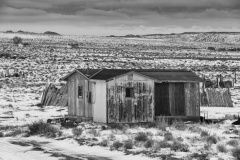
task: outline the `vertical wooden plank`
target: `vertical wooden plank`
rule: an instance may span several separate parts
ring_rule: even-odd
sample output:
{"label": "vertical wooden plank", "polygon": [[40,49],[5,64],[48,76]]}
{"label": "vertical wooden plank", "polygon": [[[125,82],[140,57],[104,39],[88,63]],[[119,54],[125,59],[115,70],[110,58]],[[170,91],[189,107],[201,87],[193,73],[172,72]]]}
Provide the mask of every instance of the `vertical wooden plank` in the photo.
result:
{"label": "vertical wooden plank", "polygon": [[200,94],[200,86],[198,82],[195,83],[196,87],[196,100],[197,98],[196,103],[196,109],[195,116],[200,116],[200,97],[201,99]]}
{"label": "vertical wooden plank", "polygon": [[71,80],[68,80],[68,114],[71,115],[72,115],[72,106],[71,93],[72,95],[71,88]]}
{"label": "vertical wooden plank", "polygon": [[76,94],[76,101],[75,99],[76,103],[76,115],[79,116],[80,116],[80,110],[79,103],[78,90],[79,83],[79,79],[77,77],[76,82],[76,87],[75,85]]}
{"label": "vertical wooden plank", "polygon": [[88,80],[84,80],[83,86],[84,94],[83,96],[84,104],[82,108],[82,116],[86,117],[88,114]]}
{"label": "vertical wooden plank", "polygon": [[75,79],[73,79],[72,82],[72,107],[73,105],[72,109],[73,115],[76,115],[76,104],[75,99],[76,101],[75,95],[76,97],[75,91],[76,93],[75,86]]}
{"label": "vertical wooden plank", "polygon": [[170,115],[173,115],[174,114],[173,110],[174,112],[174,87],[173,83],[169,83],[169,105]]}
{"label": "vertical wooden plank", "polygon": [[186,111],[185,115],[187,116],[191,116],[191,112],[190,99],[190,93],[191,95],[190,88],[190,83],[184,83],[185,97],[185,111]]}

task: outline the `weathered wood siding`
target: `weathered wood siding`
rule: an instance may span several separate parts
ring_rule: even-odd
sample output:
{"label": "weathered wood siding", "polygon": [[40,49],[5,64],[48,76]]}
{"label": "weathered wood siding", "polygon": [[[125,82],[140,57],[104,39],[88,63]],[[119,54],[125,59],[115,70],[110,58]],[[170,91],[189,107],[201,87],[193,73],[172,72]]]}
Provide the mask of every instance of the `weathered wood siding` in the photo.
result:
{"label": "weathered wood siding", "polygon": [[[154,81],[150,79],[147,79],[138,75],[132,74],[134,75],[128,75],[121,77],[118,78],[108,82],[107,85],[107,113],[108,123],[125,123],[148,122],[152,122],[154,117]],[[126,87],[132,87],[134,90],[134,97],[132,98],[127,98],[126,95]],[[128,80],[128,78],[132,79],[133,80]]]}
{"label": "weathered wood siding", "polygon": [[193,83],[186,83],[184,84],[185,92],[185,104],[186,116],[200,116],[200,92],[199,83],[195,83],[191,82]]}
{"label": "weathered wood siding", "polygon": [[[77,73],[75,73],[68,78],[68,99],[69,103],[68,108],[68,114],[71,116],[77,116],[88,117],[92,117],[92,105],[89,103],[88,102],[87,98],[88,84],[88,80],[83,76]],[[80,86],[80,84],[83,88],[83,95],[82,97],[78,97],[78,86]]]}
{"label": "weathered wood siding", "polygon": [[179,83],[166,83],[162,82],[164,83],[155,83],[155,116],[200,116],[200,96],[199,83]]}

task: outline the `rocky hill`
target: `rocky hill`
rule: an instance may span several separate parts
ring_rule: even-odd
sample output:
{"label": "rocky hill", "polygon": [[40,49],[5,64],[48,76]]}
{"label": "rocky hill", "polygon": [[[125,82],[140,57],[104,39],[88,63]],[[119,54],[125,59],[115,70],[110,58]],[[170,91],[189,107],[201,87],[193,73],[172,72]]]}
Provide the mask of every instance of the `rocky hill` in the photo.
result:
{"label": "rocky hill", "polygon": [[225,43],[234,43],[232,44],[240,43],[240,32],[198,32],[200,33],[194,32],[185,32],[187,33],[175,34],[160,34],[146,35],[142,36],[145,38],[156,39],[164,39],[172,41],[177,41],[194,42],[206,42]]}

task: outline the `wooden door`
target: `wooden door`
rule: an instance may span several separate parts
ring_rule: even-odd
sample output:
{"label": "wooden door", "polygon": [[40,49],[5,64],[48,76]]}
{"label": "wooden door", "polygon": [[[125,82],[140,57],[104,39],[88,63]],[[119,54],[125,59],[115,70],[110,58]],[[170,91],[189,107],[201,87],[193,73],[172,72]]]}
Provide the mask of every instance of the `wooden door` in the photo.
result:
{"label": "wooden door", "polygon": [[155,83],[155,116],[170,116],[170,112],[169,95],[169,83]]}

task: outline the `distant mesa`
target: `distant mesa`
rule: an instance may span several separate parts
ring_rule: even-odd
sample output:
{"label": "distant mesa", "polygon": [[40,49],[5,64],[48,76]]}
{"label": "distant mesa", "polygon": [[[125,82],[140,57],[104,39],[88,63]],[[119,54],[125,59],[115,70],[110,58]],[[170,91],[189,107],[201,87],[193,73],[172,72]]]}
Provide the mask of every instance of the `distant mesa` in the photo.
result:
{"label": "distant mesa", "polygon": [[142,36],[138,35],[128,34],[124,36],[119,36],[111,35],[106,37],[120,37],[133,38],[140,38]]}
{"label": "distant mesa", "polygon": [[138,35],[129,34],[124,37],[127,37],[134,38],[138,37],[138,38],[142,36]]}
{"label": "distant mesa", "polygon": [[13,33],[13,31],[12,30],[8,30],[4,33]]}
{"label": "distant mesa", "polygon": [[42,34],[53,35],[61,35],[58,33],[50,31],[47,31]]}

